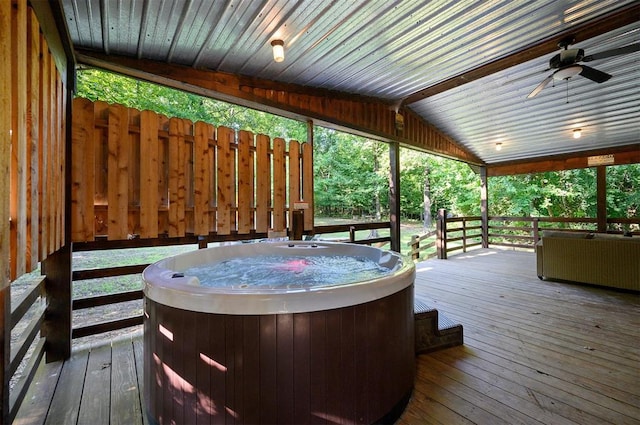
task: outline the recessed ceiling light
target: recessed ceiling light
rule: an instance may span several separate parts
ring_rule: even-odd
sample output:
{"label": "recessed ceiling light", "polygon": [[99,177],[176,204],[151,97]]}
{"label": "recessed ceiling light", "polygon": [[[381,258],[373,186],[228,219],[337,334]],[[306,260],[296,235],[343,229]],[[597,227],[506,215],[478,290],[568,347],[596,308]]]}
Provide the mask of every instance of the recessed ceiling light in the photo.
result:
{"label": "recessed ceiling light", "polygon": [[502,143],[499,142],[495,144],[495,147],[496,151],[500,151],[502,148]]}
{"label": "recessed ceiling light", "polygon": [[576,139],[580,138],[581,136],[581,129],[574,129],[573,132],[573,138]]}

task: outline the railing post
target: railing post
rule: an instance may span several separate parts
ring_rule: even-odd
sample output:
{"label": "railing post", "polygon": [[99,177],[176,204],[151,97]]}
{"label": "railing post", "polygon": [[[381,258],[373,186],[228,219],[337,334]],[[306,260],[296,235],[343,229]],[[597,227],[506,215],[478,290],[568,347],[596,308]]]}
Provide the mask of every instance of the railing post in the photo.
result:
{"label": "railing post", "polygon": [[485,166],[480,167],[481,189],[481,212],[482,240],[482,248],[489,248],[489,214],[488,191],[488,181],[487,170]]}
{"label": "railing post", "polygon": [[447,213],[446,209],[439,209],[437,217],[436,236],[437,258],[440,259],[447,259],[447,242],[446,223],[446,219]]}
{"label": "railing post", "polygon": [[302,210],[294,210],[292,216],[292,220],[290,234],[290,239],[295,240],[301,240],[304,232],[304,214]]}
{"label": "railing post", "polygon": [[355,240],[355,231],[356,231],[354,226],[350,226],[349,229],[349,239],[352,244]]}
{"label": "railing post", "polygon": [[46,277],[47,306],[44,321],[41,332],[46,338],[47,349],[46,354],[46,363],[67,359],[71,356],[72,322],[72,251],[71,244],[67,244],[59,250],[50,255],[42,263],[42,272]]}
{"label": "railing post", "polygon": [[534,247],[539,240],[539,220],[536,216],[536,218],[533,218],[532,222],[533,228],[533,239]]}
{"label": "railing post", "polygon": [[419,254],[418,250],[420,246],[420,240],[419,235],[413,235],[412,237],[411,248],[412,254],[411,256],[412,260],[418,260],[419,258]]}
{"label": "railing post", "polygon": [[466,252],[466,247],[467,243],[466,238],[466,218],[463,218],[462,221],[462,234],[463,252],[467,253]]}

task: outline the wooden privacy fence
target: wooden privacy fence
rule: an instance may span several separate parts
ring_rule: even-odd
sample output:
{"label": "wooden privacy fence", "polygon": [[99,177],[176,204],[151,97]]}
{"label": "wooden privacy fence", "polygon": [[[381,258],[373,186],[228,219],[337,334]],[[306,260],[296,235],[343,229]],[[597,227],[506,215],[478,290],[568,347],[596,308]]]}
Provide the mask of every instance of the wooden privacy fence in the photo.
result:
{"label": "wooden privacy fence", "polygon": [[308,202],[309,208],[304,210],[304,230],[313,230],[313,214],[312,145],[250,133],[177,118],[168,118],[150,111],[140,111],[119,105],[76,98],[73,107],[72,156],[72,241],[85,242],[105,237],[109,240],[145,238],[222,235],[243,235],[285,231],[294,208],[301,206],[300,201]]}
{"label": "wooden privacy fence", "polygon": [[25,0],[11,2],[3,1],[0,10],[0,52],[3,58],[0,62],[0,99],[4,109],[0,113],[0,247],[0,287],[4,288],[11,281],[23,274],[34,270],[40,262],[64,244],[65,225],[64,220],[65,194],[65,129],[66,89],[60,72],[34,12]]}

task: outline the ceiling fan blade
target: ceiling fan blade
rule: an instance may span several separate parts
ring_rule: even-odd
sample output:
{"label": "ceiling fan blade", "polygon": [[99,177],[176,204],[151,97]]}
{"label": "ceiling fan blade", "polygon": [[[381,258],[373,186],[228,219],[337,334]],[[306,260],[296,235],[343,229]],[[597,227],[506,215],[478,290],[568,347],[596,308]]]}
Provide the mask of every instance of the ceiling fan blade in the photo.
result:
{"label": "ceiling fan blade", "polygon": [[610,57],[632,53],[640,50],[640,43],[636,43],[630,45],[597,53],[583,57],[581,61],[585,62],[602,59]]}
{"label": "ceiling fan blade", "polygon": [[582,71],[578,74],[593,81],[598,83],[602,83],[608,80],[612,77],[611,75],[606,73],[587,66],[585,65],[581,65]]}
{"label": "ceiling fan blade", "polygon": [[553,79],[552,75],[550,75],[541,82],[527,97],[528,98],[532,98],[534,97],[548,85],[552,80]]}

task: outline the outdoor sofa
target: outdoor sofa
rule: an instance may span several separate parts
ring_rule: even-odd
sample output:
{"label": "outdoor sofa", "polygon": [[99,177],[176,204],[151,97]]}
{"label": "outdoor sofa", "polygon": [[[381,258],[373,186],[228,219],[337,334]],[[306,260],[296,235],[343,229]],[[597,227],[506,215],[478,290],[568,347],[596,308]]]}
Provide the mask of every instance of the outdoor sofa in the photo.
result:
{"label": "outdoor sofa", "polygon": [[629,290],[640,291],[640,237],[631,237],[619,235],[592,233],[583,233],[556,231],[545,231],[536,245],[537,269],[537,274],[540,279],[545,279],[567,281],[604,286]]}

